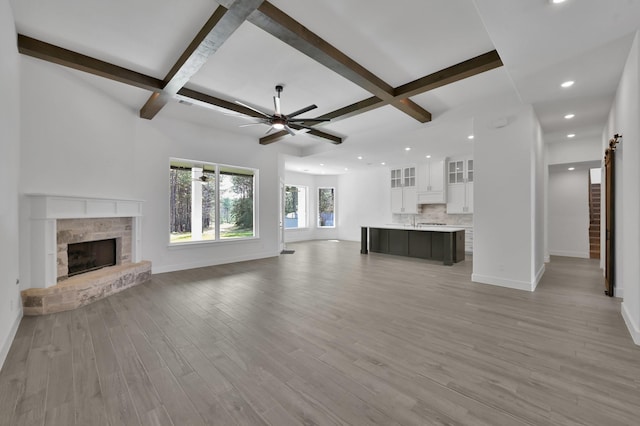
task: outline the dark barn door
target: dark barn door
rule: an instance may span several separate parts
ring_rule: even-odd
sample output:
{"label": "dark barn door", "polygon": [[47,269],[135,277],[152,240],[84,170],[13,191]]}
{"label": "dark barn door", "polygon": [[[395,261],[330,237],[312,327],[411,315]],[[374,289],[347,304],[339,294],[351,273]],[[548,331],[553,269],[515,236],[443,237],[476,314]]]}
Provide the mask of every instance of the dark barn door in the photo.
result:
{"label": "dark barn door", "polygon": [[611,297],[614,297],[615,273],[615,154],[616,146],[621,136],[616,134],[610,141],[609,146],[605,153],[605,195],[606,199],[605,204],[606,226],[605,239],[605,294]]}

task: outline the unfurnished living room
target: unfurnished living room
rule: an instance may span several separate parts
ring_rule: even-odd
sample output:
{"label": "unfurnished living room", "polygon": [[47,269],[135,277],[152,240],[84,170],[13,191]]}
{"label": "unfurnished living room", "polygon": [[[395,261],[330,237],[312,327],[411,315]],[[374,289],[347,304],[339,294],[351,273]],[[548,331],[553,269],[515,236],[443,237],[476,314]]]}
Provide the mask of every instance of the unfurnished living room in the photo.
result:
{"label": "unfurnished living room", "polygon": [[0,0],[0,425],[536,425],[636,425],[640,420],[640,128],[640,4],[637,0],[398,0],[271,0],[137,0],[126,2],[87,0]]}

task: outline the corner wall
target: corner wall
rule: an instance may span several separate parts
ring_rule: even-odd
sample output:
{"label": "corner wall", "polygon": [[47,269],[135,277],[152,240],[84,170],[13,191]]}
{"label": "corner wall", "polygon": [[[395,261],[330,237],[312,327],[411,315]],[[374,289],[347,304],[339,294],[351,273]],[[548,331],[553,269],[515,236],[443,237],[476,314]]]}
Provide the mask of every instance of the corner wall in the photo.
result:
{"label": "corner wall", "polygon": [[477,115],[474,121],[474,256],[472,281],[530,291],[535,289],[544,271],[544,157],[540,127],[531,106],[505,102],[501,113]]}
{"label": "corner wall", "polygon": [[20,240],[18,230],[18,188],[20,153],[20,80],[19,57],[17,50],[16,32],[13,20],[13,14],[9,0],[0,0],[0,94],[0,165],[0,236],[0,369],[5,360],[22,315],[19,287],[16,282],[19,276],[19,258],[17,248]]}

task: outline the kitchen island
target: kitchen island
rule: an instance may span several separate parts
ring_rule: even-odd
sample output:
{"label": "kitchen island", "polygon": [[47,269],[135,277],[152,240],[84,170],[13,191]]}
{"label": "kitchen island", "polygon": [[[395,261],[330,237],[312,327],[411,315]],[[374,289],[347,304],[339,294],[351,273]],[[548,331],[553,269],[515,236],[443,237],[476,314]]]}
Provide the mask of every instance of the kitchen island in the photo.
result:
{"label": "kitchen island", "polygon": [[395,225],[371,226],[361,226],[361,253],[367,255],[369,251],[379,253],[442,261],[446,265],[452,265],[465,259],[465,229],[452,226],[427,226]]}

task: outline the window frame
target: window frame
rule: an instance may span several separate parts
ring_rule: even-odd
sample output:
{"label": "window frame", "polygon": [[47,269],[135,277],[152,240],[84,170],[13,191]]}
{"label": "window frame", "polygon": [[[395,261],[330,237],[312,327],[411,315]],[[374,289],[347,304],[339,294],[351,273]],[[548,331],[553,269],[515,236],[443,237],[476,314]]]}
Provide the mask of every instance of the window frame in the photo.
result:
{"label": "window frame", "polygon": [[[169,230],[168,241],[168,247],[177,247],[194,245],[229,244],[259,239],[259,229],[258,225],[259,221],[259,169],[243,166],[239,166],[213,162],[180,158],[174,157],[169,157],[169,172],[174,167],[186,169],[201,168],[210,172],[213,169],[215,180],[214,198],[215,202],[215,221],[214,225],[215,229],[214,239],[208,239],[180,241],[171,241],[171,217],[169,213],[167,228]],[[221,198],[220,183],[222,175],[231,173],[225,173],[225,169],[232,170],[245,171],[253,177],[252,197],[253,221],[253,236],[222,238],[220,230],[221,218]],[[170,197],[171,185],[169,185],[169,198],[168,202],[169,210],[171,214],[171,202]]]}
{"label": "window frame", "polygon": [[[320,229],[327,229],[336,228],[336,210],[337,212],[336,205],[336,188],[332,186],[321,186],[317,188],[316,194],[317,194],[316,200],[317,202],[316,209],[317,227]],[[321,214],[320,207],[321,209],[320,195],[321,191],[328,189],[332,190],[333,198],[333,225],[321,225]]]}
{"label": "window frame", "polygon": [[309,210],[310,198],[310,194],[309,187],[305,185],[289,184],[285,184],[285,200],[286,198],[287,188],[290,187],[302,188],[305,190],[304,209],[305,226],[289,227],[286,226],[286,209],[285,212],[285,217],[284,226],[286,231],[305,230],[310,229],[310,214]]}

